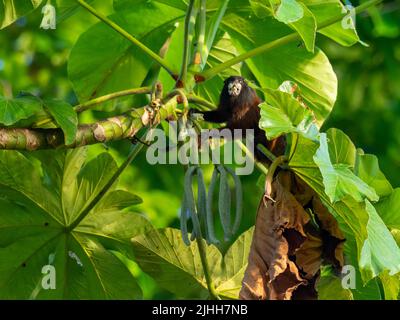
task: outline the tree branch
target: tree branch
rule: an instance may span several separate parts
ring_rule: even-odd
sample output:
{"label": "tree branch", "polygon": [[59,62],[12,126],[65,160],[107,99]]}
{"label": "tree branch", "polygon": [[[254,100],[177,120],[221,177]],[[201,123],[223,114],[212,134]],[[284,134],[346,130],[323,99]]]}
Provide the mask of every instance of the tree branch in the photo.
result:
{"label": "tree branch", "polygon": [[[0,128],[0,149],[15,150],[25,150],[32,151],[42,149],[67,148],[74,148],[93,144],[126,139],[132,139],[144,125],[142,122],[142,116],[146,111],[146,107],[138,109],[133,109],[129,112],[125,114],[113,117],[91,124],[79,125],[74,142],[68,145],[64,144],[64,135],[61,129],[44,129],[22,128]],[[175,117],[176,97],[167,102],[159,111],[157,117],[157,122],[168,118]]]}

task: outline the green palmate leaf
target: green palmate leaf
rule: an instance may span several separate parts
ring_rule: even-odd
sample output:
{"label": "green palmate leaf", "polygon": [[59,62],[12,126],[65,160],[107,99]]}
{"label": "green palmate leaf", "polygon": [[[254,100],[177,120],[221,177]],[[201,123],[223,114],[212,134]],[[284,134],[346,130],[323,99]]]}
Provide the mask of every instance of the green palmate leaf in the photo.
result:
{"label": "green palmate leaf", "polygon": [[[71,53],[68,66],[68,73],[80,101],[84,101],[104,94],[134,87],[140,87],[147,75],[152,60],[127,40],[103,23],[99,23],[81,35]],[[144,2],[130,7],[130,10],[124,10],[116,15],[109,17],[152,50],[158,52],[169,36],[171,32],[175,29],[174,24],[184,18],[185,12],[160,3],[152,2]]]}
{"label": "green palmate leaf", "polygon": [[[57,196],[52,191],[52,189],[44,188],[42,186],[42,178],[37,167],[34,163],[30,161],[21,153],[10,151],[0,151],[0,167],[2,168],[0,177],[1,181],[0,183],[17,192],[36,204],[39,207],[48,212],[54,220],[62,221],[62,211],[59,207]],[[41,193],[36,191],[41,190]]]}
{"label": "green palmate leaf", "polygon": [[19,18],[27,14],[31,11],[37,8],[42,2],[42,0],[23,0],[25,1],[17,0],[11,0],[7,1],[2,1],[0,4],[0,29],[2,29],[9,25],[15,21]]}
{"label": "green palmate leaf", "polygon": [[[98,187],[105,184],[108,176],[97,171],[102,169],[112,171],[117,167],[109,155],[105,155],[86,163],[86,155],[84,147],[73,151],[64,152],[40,152],[26,156],[14,151],[0,151],[0,189],[3,196],[0,201],[0,299],[131,299],[140,298],[141,292],[134,278],[121,261],[108,250],[119,250],[125,253],[130,251],[130,238],[142,232],[150,230],[151,226],[143,217],[123,209],[139,201],[138,197],[115,188],[103,197],[78,226],[71,230],[67,227],[77,218],[76,213],[85,208],[98,191]],[[44,290],[42,283],[44,275],[42,268],[47,265],[53,266],[56,273],[54,290]],[[68,195],[69,190],[75,195],[74,201]]]}
{"label": "green palmate leaf", "polygon": [[[170,229],[160,229],[137,237],[132,240],[136,260],[143,271],[144,271],[154,278],[160,286],[176,294],[180,297],[200,297],[205,298],[207,294],[206,284],[199,254],[196,245],[192,242],[189,248],[183,243],[180,230]],[[207,248],[208,254],[212,253],[217,257],[218,251],[215,247]]]}
{"label": "green palmate leaf", "polygon": [[[340,145],[340,148],[347,145],[345,143],[348,138],[343,134],[337,135],[334,139],[330,140],[330,149],[328,146],[328,141],[326,133],[320,133],[320,145],[314,157],[314,161],[320,169],[322,175],[325,188],[325,192],[333,203],[341,200],[348,195],[354,198],[358,202],[362,202],[366,197],[372,201],[380,200],[374,189],[354,174],[349,165],[348,161],[339,154],[335,158],[331,159],[330,153],[331,147],[335,148],[334,153]],[[354,145],[353,148],[347,148],[346,152],[351,155],[355,150]],[[347,154],[343,156],[348,158]]]}
{"label": "green palmate leaf", "polygon": [[59,100],[48,100],[43,103],[45,107],[54,119],[57,124],[62,130],[64,134],[65,140],[66,145],[73,143],[75,139],[77,130],[78,120],[77,114],[74,110],[72,106],[66,102]]}
{"label": "green palmate leaf", "polygon": [[30,95],[24,95],[26,96],[19,97],[12,99],[8,99],[0,95],[0,123],[6,126],[10,126],[15,124],[21,120],[30,118],[43,110],[43,105],[40,99],[34,96]]}
{"label": "green palmate leaf", "polygon": [[[294,43],[283,46],[246,60],[247,65],[259,83],[261,87],[276,88],[284,81],[289,80],[297,83],[301,92],[305,102],[315,114],[318,125],[321,125],[329,114],[336,99],[337,87],[337,80],[328,59],[323,52],[317,49],[314,53],[308,52]],[[259,19],[255,17],[249,18],[244,12],[232,13],[227,14],[223,20],[223,28],[229,33],[234,44],[240,53],[246,52],[256,47],[272,41],[290,33],[290,28],[286,27],[271,17],[267,17],[263,19]]]}
{"label": "green palmate leaf", "polygon": [[271,140],[283,134],[292,133],[298,133],[303,135],[312,139],[317,139],[318,129],[314,122],[314,118],[312,112],[301,105],[299,101],[294,98],[291,94],[278,90],[264,89],[267,102],[260,104],[261,111],[260,128],[265,130],[267,138]]}
{"label": "green palmate leaf", "polygon": [[104,211],[106,212],[111,210],[113,211],[123,209],[135,205],[139,204],[143,202],[141,198],[129,192],[121,190],[117,191],[113,191],[106,195],[102,201],[102,202],[97,205],[96,209],[99,213],[99,211]]}
{"label": "green palmate leaf", "polygon": [[254,228],[251,228],[240,235],[237,239],[222,257],[220,259],[213,260],[209,263],[213,263],[210,267],[216,288],[217,293],[222,297],[234,299],[237,299],[240,291],[245,270],[247,266],[249,252],[254,230]]}
{"label": "green palmate leaf", "polygon": [[[62,189],[63,205],[65,214],[66,222],[68,225],[72,223],[86,207],[87,203],[96,197],[111,178],[117,169],[116,163],[110,155],[106,153],[101,154],[89,162],[84,165],[86,150],[85,149],[66,155],[66,165],[63,174]],[[82,166],[81,170],[76,170],[80,165]]]}
{"label": "green palmate leaf", "polygon": [[378,212],[382,219],[389,228],[394,229],[400,229],[400,188],[396,188],[389,196],[381,201],[375,205]]}
{"label": "green palmate leaf", "polygon": [[381,171],[379,167],[378,159],[375,155],[365,154],[358,152],[357,154],[355,170],[355,174],[370,186],[370,187],[374,188],[379,197],[384,197],[389,195],[393,192],[393,188],[390,183],[385,176]]}
{"label": "green palmate leaf", "polygon": [[[161,229],[142,235],[136,237],[132,240],[136,259],[139,265],[145,272],[149,274],[164,288],[174,293],[180,297],[205,298],[208,296],[207,286],[198,250],[196,243],[192,242],[188,248],[182,240],[180,231],[173,229]],[[238,298],[239,291],[241,287],[241,283],[247,263],[253,229],[251,229],[240,236],[223,257],[218,249],[212,245],[208,246],[204,244],[207,248],[207,258],[210,269],[211,277],[215,285],[217,293],[222,297],[229,298]]]}

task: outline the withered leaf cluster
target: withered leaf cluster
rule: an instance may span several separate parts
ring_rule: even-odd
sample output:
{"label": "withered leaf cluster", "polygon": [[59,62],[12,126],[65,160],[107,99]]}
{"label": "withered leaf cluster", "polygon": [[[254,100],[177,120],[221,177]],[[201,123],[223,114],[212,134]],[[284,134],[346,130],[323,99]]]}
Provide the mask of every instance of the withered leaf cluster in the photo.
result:
{"label": "withered leaf cluster", "polygon": [[331,264],[336,270],[340,270],[343,265],[343,244],[345,240],[337,222],[322,203],[313,190],[291,172],[287,171],[279,171],[272,185],[272,194],[263,198],[259,205],[253,238],[247,266],[240,293],[240,299],[280,300],[301,299],[317,299],[316,285],[320,275],[320,268],[322,264]]}

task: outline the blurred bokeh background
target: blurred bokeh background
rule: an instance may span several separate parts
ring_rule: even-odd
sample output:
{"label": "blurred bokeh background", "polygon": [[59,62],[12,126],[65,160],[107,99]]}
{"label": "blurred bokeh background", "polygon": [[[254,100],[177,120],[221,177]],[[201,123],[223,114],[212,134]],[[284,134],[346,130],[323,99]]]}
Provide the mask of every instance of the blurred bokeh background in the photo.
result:
{"label": "blurred bokeh background", "polygon": [[[328,55],[338,76],[339,88],[336,105],[324,129],[332,127],[340,128],[348,134],[358,147],[379,157],[381,168],[395,187],[400,186],[400,0],[386,1],[379,10],[373,9],[357,17],[357,27],[360,37],[368,46],[358,44],[349,48],[342,47],[319,35],[318,44]],[[7,96],[15,95],[24,90],[43,97],[64,99],[75,105],[77,101],[67,76],[67,64],[70,50],[80,34],[98,21],[81,9],[72,12],[59,12],[57,30],[45,31],[39,28],[42,16],[39,9],[0,32],[0,94]],[[183,170],[181,166],[166,165],[151,169],[143,154],[125,171],[121,182],[122,186],[143,197],[144,203],[137,209],[148,216],[156,227],[179,226],[178,212],[183,190]],[[256,207],[262,193],[261,188],[254,192],[259,175],[256,171],[254,174],[243,178],[245,194],[245,220],[242,225],[242,232],[253,224]],[[173,298],[170,294],[159,288],[153,280],[142,272],[133,262],[129,262],[130,269],[138,279],[144,293],[144,298]],[[89,147],[93,156],[104,151],[110,151],[120,163],[127,154],[130,147],[128,142],[117,142],[107,146],[101,145]],[[112,1],[94,0],[93,5],[106,15],[112,13]],[[81,121],[89,122],[99,118],[104,118],[104,113],[86,112],[81,115]],[[208,179],[211,175],[211,167],[205,171]]]}

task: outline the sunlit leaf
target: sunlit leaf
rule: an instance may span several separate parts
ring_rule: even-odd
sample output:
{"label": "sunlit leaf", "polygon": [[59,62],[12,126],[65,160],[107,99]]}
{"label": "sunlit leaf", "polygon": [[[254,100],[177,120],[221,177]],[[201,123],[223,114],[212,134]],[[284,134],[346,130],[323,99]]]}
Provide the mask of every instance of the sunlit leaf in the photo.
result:
{"label": "sunlit leaf", "polygon": [[[374,189],[366,184],[366,183],[354,174],[347,162],[340,162],[341,158],[331,159],[329,151],[327,135],[324,133],[320,133],[320,145],[313,159],[319,168],[323,177],[323,182],[325,187],[325,191],[332,203],[342,200],[345,197],[349,195],[359,202],[363,201],[366,197],[372,201],[377,201],[379,198]],[[343,147],[342,141],[346,137],[336,136],[341,138],[330,141],[330,145]],[[351,148],[343,151],[346,153],[353,153],[356,151]]]}
{"label": "sunlit leaf", "polygon": [[260,128],[264,129],[268,139],[272,140],[283,134],[292,133],[298,133],[303,135],[312,139],[316,139],[319,132],[314,122],[314,118],[312,112],[302,105],[291,94],[277,90],[263,89],[266,96],[266,101],[260,105],[261,111]]}
{"label": "sunlit leaf", "polygon": [[364,243],[361,253],[360,262],[360,267],[367,269],[375,276],[379,275],[381,272],[387,268],[391,277],[400,271],[400,250],[393,237],[383,222],[370,202],[366,200],[365,208],[369,215],[369,219],[367,224],[368,238]]}
{"label": "sunlit leaf", "polygon": [[[180,231],[175,229],[159,229],[143,235],[138,236],[132,239],[136,259],[139,265],[145,272],[150,274],[162,287],[174,293],[180,297],[204,298],[208,297],[207,286],[196,242],[192,242],[188,248],[182,240]],[[247,263],[247,259],[251,240],[252,230],[249,230],[240,236],[236,241],[229,249],[223,257],[218,249],[212,245],[208,246],[204,243],[207,249],[206,252],[211,275],[218,294],[226,298],[238,298],[241,283]],[[175,280],[180,278],[180,282]]]}

